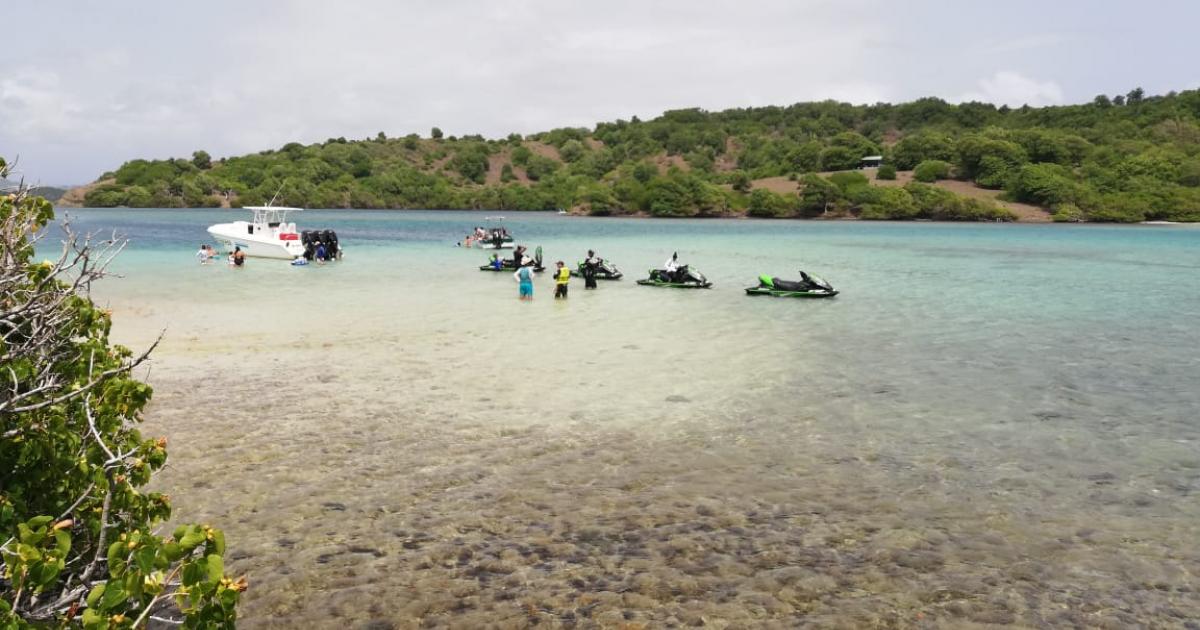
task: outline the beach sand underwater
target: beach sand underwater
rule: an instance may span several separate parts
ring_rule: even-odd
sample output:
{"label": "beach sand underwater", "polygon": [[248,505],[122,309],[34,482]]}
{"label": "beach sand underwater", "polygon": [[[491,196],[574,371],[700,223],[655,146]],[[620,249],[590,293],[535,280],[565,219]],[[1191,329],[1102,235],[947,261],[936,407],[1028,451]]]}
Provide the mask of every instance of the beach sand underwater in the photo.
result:
{"label": "beach sand underwater", "polygon": [[[298,225],[336,228],[347,257],[340,263],[293,268],[284,261],[251,259],[243,269],[197,264],[192,255],[207,225],[232,218],[237,211],[76,211],[75,227],[119,230],[133,241],[94,297],[114,311],[114,339],[138,349],[166,333],[143,377],[156,388],[144,432],[169,437],[170,460],[154,486],[172,495],[176,518],[224,527],[229,543],[227,566],[250,579],[238,620],[247,628],[648,628],[694,626],[733,628],[1193,627],[1200,614],[1200,390],[1200,330],[1200,231],[1195,228],[776,221],[650,221],[519,215],[506,223],[520,241],[572,266],[591,247],[627,274],[590,292],[573,278],[569,300],[553,300],[550,272],[535,280],[535,301],[520,302],[512,275],[479,272],[489,253],[452,247],[483,215],[466,212],[304,212]],[[827,278],[842,294],[826,301],[750,298],[742,291],[764,273],[792,279],[800,268]],[[715,283],[711,290],[681,291],[633,284],[675,251]]]}

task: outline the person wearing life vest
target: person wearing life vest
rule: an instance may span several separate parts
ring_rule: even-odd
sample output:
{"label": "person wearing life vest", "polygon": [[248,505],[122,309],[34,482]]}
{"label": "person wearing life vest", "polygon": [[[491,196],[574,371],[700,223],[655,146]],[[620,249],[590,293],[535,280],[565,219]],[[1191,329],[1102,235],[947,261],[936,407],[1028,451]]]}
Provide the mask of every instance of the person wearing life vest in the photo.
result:
{"label": "person wearing life vest", "polygon": [[555,299],[566,299],[568,291],[568,284],[570,276],[570,272],[565,266],[562,260],[556,262],[556,269],[554,277],[556,282],[555,295]]}

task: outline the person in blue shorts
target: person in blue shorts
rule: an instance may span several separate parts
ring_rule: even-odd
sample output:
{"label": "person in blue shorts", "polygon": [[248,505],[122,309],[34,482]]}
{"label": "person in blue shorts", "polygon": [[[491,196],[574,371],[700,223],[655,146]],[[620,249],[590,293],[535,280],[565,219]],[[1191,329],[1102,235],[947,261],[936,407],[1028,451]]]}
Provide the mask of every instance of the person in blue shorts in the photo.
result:
{"label": "person in blue shorts", "polygon": [[514,277],[519,283],[519,299],[523,301],[527,300],[531,301],[533,298],[533,271],[531,267],[521,267],[514,273]]}

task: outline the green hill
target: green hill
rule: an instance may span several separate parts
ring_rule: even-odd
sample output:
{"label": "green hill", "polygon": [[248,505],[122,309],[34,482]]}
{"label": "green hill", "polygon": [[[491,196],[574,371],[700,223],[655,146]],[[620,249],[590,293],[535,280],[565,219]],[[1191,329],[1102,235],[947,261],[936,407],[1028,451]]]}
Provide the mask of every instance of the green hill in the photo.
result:
{"label": "green hill", "polygon": [[[30,189],[31,193],[44,198],[52,202],[56,202],[67,192],[67,188],[52,186],[35,186]],[[20,183],[16,181],[11,181],[0,178],[0,191],[4,191],[12,188],[16,188]]]}
{"label": "green hill", "polygon": [[[1002,192],[998,199],[1044,207],[1059,221],[1200,220],[1200,90],[1147,97],[1139,88],[1125,95],[1072,106],[1008,108],[979,103],[950,104],[933,97],[902,104],[851,105],[834,101],[710,112],[694,109],[669,111],[654,119],[597,123],[594,129],[562,128],[528,136],[489,140],[479,136],[445,137],[435,128],[430,137],[374,138],[356,141],[338,138],[311,145],[294,143],[255,154],[214,160],[201,150],[190,159],[134,160],[107,174],[83,196],[86,205],[173,207],[259,204],[281,191],[280,202],[307,208],[474,208],[532,210],[567,208],[596,215],[641,213],[656,216],[838,216],[870,218],[1011,219],[1016,216],[986,195],[964,195],[931,183],[947,178]],[[854,170],[866,155],[885,156],[878,180],[885,180],[893,169],[912,171],[916,181],[884,186]],[[795,179],[795,186],[755,187],[755,180]]]}

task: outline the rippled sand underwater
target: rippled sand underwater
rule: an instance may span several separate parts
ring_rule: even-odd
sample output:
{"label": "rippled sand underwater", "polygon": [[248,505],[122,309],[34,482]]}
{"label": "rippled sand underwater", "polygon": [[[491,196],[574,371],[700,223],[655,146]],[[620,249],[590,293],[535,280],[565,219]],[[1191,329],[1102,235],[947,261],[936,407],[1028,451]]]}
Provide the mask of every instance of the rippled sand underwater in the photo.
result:
{"label": "rippled sand underwater", "polygon": [[[250,303],[249,287],[265,290],[293,280],[262,262],[237,279],[226,269],[204,270],[188,292],[131,274],[106,294],[117,314],[116,336],[136,344],[168,328],[148,379],[156,388],[147,429],[170,437],[171,461],[157,483],[173,495],[178,518],[211,522],[227,529],[232,567],[252,582],[241,612],[244,627],[457,628],[829,627],[833,628],[1134,627],[1191,628],[1200,617],[1200,463],[1193,300],[1159,316],[1160,303],[1120,302],[1084,312],[1079,300],[1112,277],[1062,278],[1042,305],[1011,301],[999,288],[958,282],[1001,266],[1050,282],[1062,260],[992,251],[984,265],[970,259],[977,242],[913,251],[840,237],[809,246],[844,294],[832,302],[794,302],[741,297],[735,271],[780,257],[775,243],[709,235],[719,291],[687,293],[608,283],[589,295],[576,283],[567,304],[553,303],[548,280],[539,280],[534,304],[518,304],[511,278],[458,271],[475,260],[469,251],[414,258],[368,282],[350,268],[315,270],[314,291],[284,291]],[[1116,307],[1141,314],[1140,326],[1114,326],[1107,312]],[[615,250],[631,258],[645,246],[630,240]]]}

